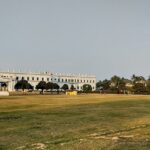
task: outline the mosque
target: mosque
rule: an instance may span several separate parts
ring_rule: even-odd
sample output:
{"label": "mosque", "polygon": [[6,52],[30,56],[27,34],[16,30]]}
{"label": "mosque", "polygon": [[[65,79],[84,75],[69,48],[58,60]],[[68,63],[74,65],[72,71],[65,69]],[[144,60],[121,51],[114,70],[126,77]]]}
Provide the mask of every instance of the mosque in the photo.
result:
{"label": "mosque", "polygon": [[34,90],[36,89],[36,85],[41,81],[57,83],[60,87],[60,88],[65,84],[67,84],[69,88],[73,85],[76,89],[76,90],[81,91],[84,84],[88,84],[92,86],[92,89],[93,91],[96,90],[96,76],[92,75],[70,74],[63,74],[59,73],[43,72],[38,73],[28,72],[24,72],[6,71],[0,71],[0,91],[8,91],[10,92],[15,91],[15,84],[20,80],[26,80],[33,86]]}

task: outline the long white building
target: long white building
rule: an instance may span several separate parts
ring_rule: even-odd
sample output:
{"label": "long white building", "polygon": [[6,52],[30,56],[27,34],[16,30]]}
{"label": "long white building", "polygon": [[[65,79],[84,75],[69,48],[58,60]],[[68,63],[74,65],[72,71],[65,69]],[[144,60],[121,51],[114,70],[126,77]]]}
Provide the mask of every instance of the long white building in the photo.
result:
{"label": "long white building", "polygon": [[85,75],[65,74],[53,73],[47,72],[41,73],[37,73],[29,72],[31,73],[23,72],[9,72],[11,71],[6,72],[1,71],[0,74],[0,90],[2,90],[1,86],[2,84],[6,84],[7,86],[7,90],[10,91],[15,91],[15,89],[14,87],[17,82],[17,81],[22,80],[27,80],[33,87],[35,89],[37,84],[41,81],[57,83],[60,87],[60,88],[65,84],[67,84],[69,87],[70,88],[72,84],[76,89],[76,90],[81,91],[84,84],[88,84],[92,86],[92,88],[93,92],[96,88],[96,76]]}

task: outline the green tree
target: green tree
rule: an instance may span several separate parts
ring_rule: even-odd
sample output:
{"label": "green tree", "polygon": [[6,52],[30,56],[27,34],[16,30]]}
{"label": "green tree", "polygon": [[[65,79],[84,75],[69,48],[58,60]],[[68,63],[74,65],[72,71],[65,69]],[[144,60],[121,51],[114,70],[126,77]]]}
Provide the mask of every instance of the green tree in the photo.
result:
{"label": "green tree", "polygon": [[60,87],[57,83],[53,83],[53,88],[58,91],[57,92],[59,95],[59,91]]}
{"label": "green tree", "polygon": [[148,88],[146,85],[146,81],[144,77],[143,76],[139,76],[133,75],[131,79],[133,84],[133,92],[136,94],[146,94],[148,91],[147,87]]}
{"label": "green tree", "polygon": [[146,84],[147,90],[147,94],[150,94],[150,76],[147,80]]}
{"label": "green tree", "polygon": [[112,77],[110,83],[111,81],[111,91],[119,94],[120,93],[125,93],[126,89],[126,83],[124,78],[121,78],[117,76],[114,76]]}
{"label": "green tree", "polygon": [[110,81],[106,79],[105,80],[97,82],[96,86],[97,90],[99,90],[106,91],[110,89]]}
{"label": "green tree", "polygon": [[29,83],[27,83],[29,82],[25,80],[22,80],[18,81],[15,85],[15,89],[17,90],[22,89],[24,91],[26,89],[33,89],[33,86]]}
{"label": "green tree", "polygon": [[142,83],[135,83],[133,86],[133,92],[136,94],[146,94],[147,92],[147,87]]}
{"label": "green tree", "polygon": [[74,85],[71,85],[70,90],[75,90],[75,89]]}
{"label": "green tree", "polygon": [[118,87],[118,85],[121,79],[120,77],[115,75],[115,77],[114,75],[111,79],[111,85],[115,87]]}
{"label": "green tree", "polygon": [[87,93],[92,92],[92,86],[88,84],[84,84],[83,87],[83,92]]}
{"label": "green tree", "polygon": [[122,77],[118,83],[118,87],[117,87],[119,91],[119,93],[125,93],[126,89],[127,91],[125,79],[123,78]]}
{"label": "green tree", "polygon": [[51,90],[51,93],[54,88],[54,84],[52,82],[48,82],[46,85],[46,89],[49,90]]}
{"label": "green tree", "polygon": [[131,79],[133,83],[133,84],[138,83],[144,83],[146,81],[144,77],[143,76],[139,76],[133,75],[131,78]]}
{"label": "green tree", "polygon": [[44,81],[40,81],[36,87],[36,89],[40,90],[38,89],[42,90],[42,95],[43,93],[46,88],[46,82]]}
{"label": "green tree", "polygon": [[115,76],[112,77],[110,81],[110,89],[112,93],[120,93],[119,90],[120,92],[119,87],[119,86],[121,78],[115,75]]}
{"label": "green tree", "polygon": [[65,84],[60,88],[63,89],[65,91],[69,89],[68,85],[66,84]]}
{"label": "green tree", "polygon": [[102,84],[103,90],[109,90],[110,86],[110,81],[106,79],[105,79]]}
{"label": "green tree", "polygon": [[96,89],[101,89],[103,86],[103,80],[102,82],[101,80],[97,82],[96,85]]}

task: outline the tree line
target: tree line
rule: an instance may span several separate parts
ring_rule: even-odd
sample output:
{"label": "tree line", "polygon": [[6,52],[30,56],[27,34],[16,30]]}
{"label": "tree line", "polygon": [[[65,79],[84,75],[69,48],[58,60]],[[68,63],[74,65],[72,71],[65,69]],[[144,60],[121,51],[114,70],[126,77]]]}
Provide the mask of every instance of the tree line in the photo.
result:
{"label": "tree line", "polygon": [[[40,81],[36,86],[35,88],[38,90],[40,90],[42,94],[44,91],[45,90],[51,92],[54,90],[57,91],[58,95],[59,93],[59,91],[62,90],[64,91],[69,90],[75,90],[77,89],[73,86],[75,85],[71,85],[70,89],[68,85],[69,84],[65,84],[61,87],[56,83],[50,82],[46,83],[45,81]],[[30,91],[34,90],[34,87],[26,80],[21,80],[17,82],[15,86],[16,91],[17,90],[20,90],[21,88],[22,91],[27,90],[32,90]],[[91,85],[87,84],[85,84],[84,86],[83,84],[82,91],[87,93],[88,92],[92,92],[92,88]]]}
{"label": "tree line", "polygon": [[130,78],[132,79],[128,79],[121,77],[114,75],[116,76],[111,77],[111,79],[110,80],[106,79],[102,81],[98,81],[96,85],[97,92],[98,91],[102,93],[108,93],[125,94],[150,94],[150,77],[147,79],[146,79],[142,76],[138,76],[134,75]]}

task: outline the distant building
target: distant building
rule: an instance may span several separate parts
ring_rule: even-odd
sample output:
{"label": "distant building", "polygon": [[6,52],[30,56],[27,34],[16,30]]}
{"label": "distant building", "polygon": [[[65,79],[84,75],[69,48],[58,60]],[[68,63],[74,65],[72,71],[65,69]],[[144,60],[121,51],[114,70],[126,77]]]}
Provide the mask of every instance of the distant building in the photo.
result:
{"label": "distant building", "polygon": [[85,75],[64,74],[52,73],[47,72],[41,73],[35,73],[29,72],[31,73],[23,72],[11,72],[7,71],[9,72],[0,72],[0,90],[2,90],[2,89],[1,85],[4,83],[8,86],[4,89],[6,89],[9,91],[15,91],[14,87],[17,82],[17,81],[22,80],[26,80],[33,86],[34,90],[36,89],[36,85],[41,81],[57,83],[60,87],[60,88],[65,84],[67,84],[69,88],[69,90],[72,85],[74,86],[76,90],[81,91],[84,84],[88,84],[92,86],[92,89],[93,91],[96,90],[96,78],[95,76]]}

